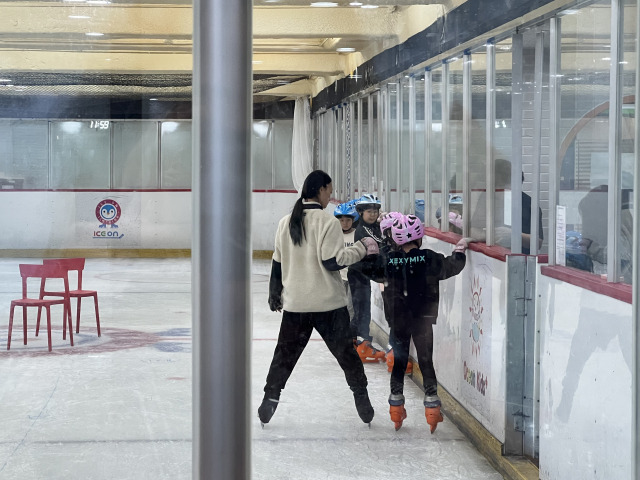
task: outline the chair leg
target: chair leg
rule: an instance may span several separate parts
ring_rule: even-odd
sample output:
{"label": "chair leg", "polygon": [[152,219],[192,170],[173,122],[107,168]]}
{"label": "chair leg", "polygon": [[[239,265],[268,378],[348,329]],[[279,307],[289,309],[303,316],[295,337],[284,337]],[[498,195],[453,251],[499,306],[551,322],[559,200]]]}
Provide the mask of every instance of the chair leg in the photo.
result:
{"label": "chair leg", "polygon": [[14,311],[15,305],[11,305],[10,310],[10,315],[8,333],[7,346],[7,350],[11,349],[10,348],[12,330],[13,322]]}
{"label": "chair leg", "polygon": [[[100,323],[99,316],[98,300],[97,293],[94,296],[94,303],[96,320],[98,337],[102,336],[101,335]],[[78,316],[78,320],[79,322],[79,318]]]}
{"label": "chair leg", "polygon": [[[70,302],[69,300],[67,307],[68,305],[68,309],[66,309],[67,315],[63,316],[63,321],[68,322],[69,331],[70,345],[74,347],[73,336],[73,324],[71,314]],[[65,325],[66,327],[66,322]]]}
{"label": "chair leg", "polygon": [[50,353],[52,350],[51,328],[51,317],[50,306],[48,305],[44,308],[46,308],[47,314],[47,325],[48,345],[48,349]]}
{"label": "chair leg", "polygon": [[38,308],[37,318],[37,322],[36,327],[35,336],[38,336],[39,332],[41,316],[42,307],[40,305]]}
{"label": "chair leg", "polygon": [[27,345],[27,307],[23,305],[23,339],[24,345]]}
{"label": "chair leg", "polygon": [[78,297],[76,298],[77,302],[77,306],[76,321],[76,333],[79,333],[80,318],[81,308],[81,301],[82,297]]}

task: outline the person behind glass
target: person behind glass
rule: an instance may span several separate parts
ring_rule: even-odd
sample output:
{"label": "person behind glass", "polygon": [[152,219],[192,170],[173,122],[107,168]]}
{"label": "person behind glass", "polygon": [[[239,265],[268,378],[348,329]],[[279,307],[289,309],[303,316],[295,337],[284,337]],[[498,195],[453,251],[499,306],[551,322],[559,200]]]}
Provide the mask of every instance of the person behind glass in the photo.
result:
{"label": "person behind glass", "polygon": [[[363,362],[373,362],[384,361],[385,352],[376,348],[372,344],[372,337],[370,333],[371,311],[371,285],[369,279],[360,272],[365,265],[364,261],[349,267],[348,278],[352,296],[354,315],[351,321],[351,329],[358,354]],[[383,241],[378,220],[380,213],[381,203],[377,196],[370,194],[365,194],[356,201],[356,208],[361,218],[354,237],[356,241],[366,238],[374,239],[380,247]]]}
{"label": "person behind glass", "polygon": [[[495,159],[495,181],[496,195],[494,219],[495,223],[495,243],[506,248],[511,248],[511,227],[506,223],[510,223],[510,218],[505,220],[504,190],[511,189],[511,162],[504,159]],[[530,196],[523,191],[521,195],[522,229],[522,253],[529,255],[531,250],[531,213],[532,201]],[[486,238],[486,193],[482,193],[479,197],[476,209],[473,215],[471,225],[471,235],[475,240],[484,242]],[[543,246],[543,233],[542,210],[538,206],[538,250]],[[522,173],[522,182],[524,182],[524,173]],[[498,199],[502,197],[502,202]]]}
{"label": "person behind glass", "polygon": [[[354,201],[339,204],[334,211],[334,215],[340,222],[344,238],[344,247],[351,247],[354,243],[354,236],[357,223],[359,219],[359,215],[356,210]],[[350,319],[353,318],[354,312],[350,288],[347,273],[349,268],[344,268],[339,271],[344,285],[348,303],[347,306]]]}
{"label": "person behind glass", "polygon": [[421,249],[425,227],[414,214],[395,219],[390,228],[394,247],[388,251],[382,251],[373,267],[362,271],[373,280],[386,285],[382,294],[390,330],[390,336],[395,358],[390,380],[390,416],[397,431],[407,415],[404,407],[405,399],[403,393],[405,371],[409,357],[410,343],[412,339],[416,349],[418,362],[423,378],[425,416],[432,434],[443,420],[440,410],[441,402],[437,393],[437,380],[433,362],[433,326],[436,322],[439,305],[439,281],[449,278],[461,272],[466,262],[467,239],[461,239],[449,257],[429,249]]}
{"label": "person behind glass", "polygon": [[353,393],[357,411],[363,422],[370,423],[375,414],[367,393],[367,380],[363,366],[353,346],[350,330],[345,290],[338,270],[359,261],[367,255],[379,253],[377,243],[368,237],[350,247],[345,247],[340,222],[333,216],[323,210],[328,205],[332,190],[331,177],[323,171],[317,170],[310,173],[305,180],[300,197],[296,202],[292,212],[281,219],[277,229],[270,277],[268,302],[271,310],[282,312],[282,319],[277,343],[264,388],[264,397],[257,413],[263,426],[270,421],[278,405],[281,393],[308,341],[314,328],[318,331],[343,370],[348,384]]}

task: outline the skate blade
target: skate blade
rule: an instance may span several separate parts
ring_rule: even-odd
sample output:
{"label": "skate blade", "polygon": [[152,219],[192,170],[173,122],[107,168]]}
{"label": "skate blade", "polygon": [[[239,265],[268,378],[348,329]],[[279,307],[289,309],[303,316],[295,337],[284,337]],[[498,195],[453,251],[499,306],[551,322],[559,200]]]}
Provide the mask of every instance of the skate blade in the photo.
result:
{"label": "skate blade", "polygon": [[395,431],[398,431],[402,426],[402,422],[398,423],[394,423]]}
{"label": "skate blade", "polygon": [[261,424],[261,428],[264,429],[265,424],[261,421],[260,424]]}

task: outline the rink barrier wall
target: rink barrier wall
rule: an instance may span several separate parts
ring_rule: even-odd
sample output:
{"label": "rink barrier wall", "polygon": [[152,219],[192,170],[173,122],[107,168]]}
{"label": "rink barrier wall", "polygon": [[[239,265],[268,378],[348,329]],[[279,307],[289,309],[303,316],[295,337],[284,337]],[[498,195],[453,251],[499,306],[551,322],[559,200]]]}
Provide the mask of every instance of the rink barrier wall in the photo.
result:
{"label": "rink barrier wall", "polygon": [[[453,396],[441,385],[439,385],[438,393],[442,403],[442,408],[447,420],[451,421],[506,480],[539,480],[539,469],[525,457],[513,456],[502,456],[502,444]],[[375,342],[382,346],[387,346],[389,337],[388,329],[372,320],[370,332]],[[413,364],[413,369],[410,379],[422,390],[422,375],[415,357],[415,349],[412,343],[410,360]]]}
{"label": "rink barrier wall", "polygon": [[[191,249],[0,249],[0,258],[75,258],[79,257],[88,258],[186,258],[191,257]],[[252,259],[271,259],[273,254],[273,250],[253,250],[252,255]]]}

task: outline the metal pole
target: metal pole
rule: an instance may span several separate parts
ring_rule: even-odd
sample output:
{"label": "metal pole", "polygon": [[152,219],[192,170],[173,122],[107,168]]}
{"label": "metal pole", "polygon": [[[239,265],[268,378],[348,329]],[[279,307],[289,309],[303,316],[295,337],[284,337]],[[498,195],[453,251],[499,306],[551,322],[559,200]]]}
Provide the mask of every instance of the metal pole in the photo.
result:
{"label": "metal pole", "polygon": [[441,169],[442,173],[441,184],[441,231],[448,233],[449,229],[448,215],[449,209],[449,172],[447,155],[448,151],[448,143],[449,121],[450,114],[449,111],[449,64],[445,61],[442,65],[441,96],[442,125],[441,134],[442,143],[441,156]]}
{"label": "metal pole", "polygon": [[424,211],[424,220],[425,226],[431,226],[431,213],[432,209],[431,194],[431,170],[430,166],[431,158],[430,153],[432,138],[432,100],[432,73],[430,69],[426,67],[425,71],[424,92],[425,101],[424,99],[425,136],[424,147],[425,162]]}
{"label": "metal pole", "polygon": [[[637,454],[640,447],[640,391],[639,386],[640,370],[640,311],[639,307],[640,269],[639,263],[640,257],[639,251],[640,247],[640,206],[640,122],[635,121],[635,146],[634,153],[635,157],[633,201],[633,242],[632,265],[632,323],[634,331],[632,342],[632,351],[634,352],[632,374],[632,439],[631,444],[632,478],[640,478],[640,455]],[[636,64],[635,71],[636,75],[635,94],[635,112],[640,111],[640,85],[638,81],[640,73],[640,40],[636,34],[635,48]],[[640,32],[640,9],[636,7],[636,32]]]}
{"label": "metal pole", "polygon": [[541,150],[542,106],[543,74],[544,32],[540,31],[536,35],[534,70],[534,121],[533,144],[532,179],[530,223],[530,255],[536,255],[540,252],[538,250],[539,226],[539,212],[538,208],[539,202]]}
{"label": "metal pole", "polygon": [[622,31],[622,0],[611,0],[611,50],[609,116],[609,157],[608,216],[607,253],[607,276],[609,282],[620,282],[620,267],[618,243],[621,235],[620,221],[621,203],[621,166],[620,143],[622,75],[622,66],[624,45]]}
{"label": "metal pole", "polygon": [[463,216],[463,236],[469,236],[470,228],[471,206],[470,171],[470,137],[472,117],[472,56],[469,51],[464,53],[463,60],[463,114],[462,163],[462,197],[467,206],[467,211]]}
{"label": "metal pole", "polygon": [[493,245],[494,241],[494,206],[495,190],[494,167],[495,162],[494,153],[494,133],[496,117],[496,100],[495,90],[496,62],[495,45],[492,41],[487,44],[486,85],[486,144],[485,148],[486,162],[486,168],[485,172],[486,180],[486,202],[485,206],[486,210],[486,225],[477,225],[476,227],[480,228],[485,227],[486,235],[486,245]]}
{"label": "metal pole", "polygon": [[[215,478],[249,479],[251,473],[249,412],[250,406],[250,344],[251,322],[250,273],[251,256],[250,212],[251,72],[252,2],[204,1],[195,0],[194,4],[193,173],[193,213],[192,278],[193,334],[193,479],[210,478],[215,471]],[[224,210],[225,215],[212,213]]]}
{"label": "metal pole", "polygon": [[558,191],[559,165],[562,160],[558,158],[558,144],[560,119],[561,59],[561,18],[553,17],[550,21],[550,93],[550,110],[549,159],[549,194],[548,245],[549,265],[557,265],[556,250],[556,210],[559,200]]}
{"label": "metal pole", "polygon": [[414,152],[416,117],[416,100],[415,77],[412,73],[409,80],[409,120],[408,124],[409,132],[408,161],[409,159],[409,205],[408,212],[415,215],[415,199],[416,195],[415,172],[415,163]]}
{"label": "metal pole", "polygon": [[[524,58],[522,34],[513,34],[512,63],[512,149],[511,172],[511,252],[516,253],[522,253],[522,207],[521,203],[522,181],[522,152],[523,96],[524,92],[523,83],[523,66]],[[532,209],[538,207],[532,204]]]}

